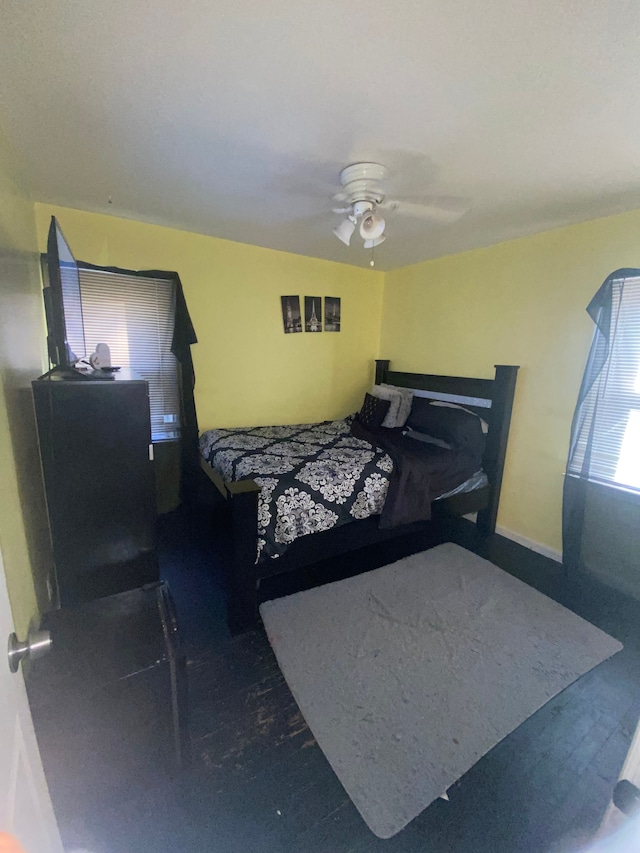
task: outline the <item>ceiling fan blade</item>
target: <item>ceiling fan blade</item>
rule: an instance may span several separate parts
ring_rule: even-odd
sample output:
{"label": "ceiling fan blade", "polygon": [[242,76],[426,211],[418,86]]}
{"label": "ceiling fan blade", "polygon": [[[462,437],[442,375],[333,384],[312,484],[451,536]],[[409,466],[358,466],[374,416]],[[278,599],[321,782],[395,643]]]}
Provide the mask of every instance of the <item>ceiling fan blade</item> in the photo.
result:
{"label": "ceiling fan blade", "polygon": [[340,214],[344,215],[352,212],[352,208],[350,205],[349,207],[339,208],[333,208],[332,211],[333,213]]}
{"label": "ceiling fan blade", "polygon": [[442,199],[434,198],[428,201],[419,202],[400,200],[386,200],[377,206],[378,208],[419,219],[445,224],[455,222],[469,210],[470,206],[464,199]]}

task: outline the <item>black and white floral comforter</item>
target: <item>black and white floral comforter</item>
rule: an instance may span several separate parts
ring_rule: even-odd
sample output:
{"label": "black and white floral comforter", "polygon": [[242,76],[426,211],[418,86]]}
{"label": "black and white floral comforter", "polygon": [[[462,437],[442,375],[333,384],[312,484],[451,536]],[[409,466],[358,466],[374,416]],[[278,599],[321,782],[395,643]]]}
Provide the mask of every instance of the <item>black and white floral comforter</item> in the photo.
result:
{"label": "black and white floral comforter", "polygon": [[200,455],[227,481],[253,478],[261,487],[258,509],[258,544],[256,560],[279,557],[296,538],[380,513],[384,505],[393,466],[392,460],[385,451],[351,435],[351,417],[341,420],[305,425],[209,430],[200,437]]}

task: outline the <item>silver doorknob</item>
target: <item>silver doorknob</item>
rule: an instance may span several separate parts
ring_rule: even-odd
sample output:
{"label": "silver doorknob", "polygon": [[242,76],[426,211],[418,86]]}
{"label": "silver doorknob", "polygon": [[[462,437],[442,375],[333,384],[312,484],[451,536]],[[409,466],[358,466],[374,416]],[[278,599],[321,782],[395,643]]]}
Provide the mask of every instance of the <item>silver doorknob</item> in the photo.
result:
{"label": "silver doorknob", "polygon": [[46,630],[30,631],[25,642],[20,642],[15,633],[11,633],[8,640],[8,657],[9,667],[12,673],[17,672],[20,662],[26,657],[33,660],[43,656],[50,650],[52,643],[50,632]]}

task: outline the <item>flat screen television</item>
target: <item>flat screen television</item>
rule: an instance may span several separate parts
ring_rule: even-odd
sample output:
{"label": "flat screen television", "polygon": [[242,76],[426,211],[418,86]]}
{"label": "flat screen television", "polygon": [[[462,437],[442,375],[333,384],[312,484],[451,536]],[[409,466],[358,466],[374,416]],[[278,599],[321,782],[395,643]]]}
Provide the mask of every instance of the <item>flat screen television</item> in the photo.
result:
{"label": "flat screen television", "polygon": [[55,217],[52,215],[47,244],[47,261],[48,285],[43,291],[48,334],[47,341],[49,358],[53,366],[63,369],[71,368],[77,360],[86,356],[86,350],[79,274],[77,263]]}

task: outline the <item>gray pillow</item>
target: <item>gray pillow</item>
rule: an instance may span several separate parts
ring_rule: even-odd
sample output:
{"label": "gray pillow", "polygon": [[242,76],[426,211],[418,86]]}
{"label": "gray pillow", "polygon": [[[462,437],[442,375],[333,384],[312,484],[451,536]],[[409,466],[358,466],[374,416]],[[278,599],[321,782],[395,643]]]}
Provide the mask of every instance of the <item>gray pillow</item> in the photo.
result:
{"label": "gray pillow", "polygon": [[379,399],[388,400],[390,404],[389,410],[382,424],[383,427],[392,428],[402,427],[404,426],[411,411],[413,392],[409,389],[401,388],[387,384],[373,385],[371,394]]}

